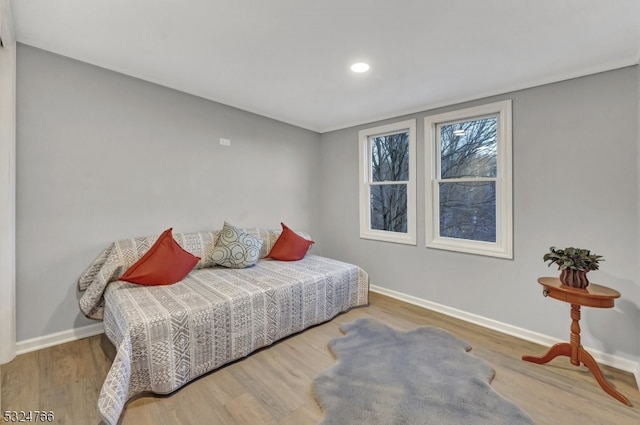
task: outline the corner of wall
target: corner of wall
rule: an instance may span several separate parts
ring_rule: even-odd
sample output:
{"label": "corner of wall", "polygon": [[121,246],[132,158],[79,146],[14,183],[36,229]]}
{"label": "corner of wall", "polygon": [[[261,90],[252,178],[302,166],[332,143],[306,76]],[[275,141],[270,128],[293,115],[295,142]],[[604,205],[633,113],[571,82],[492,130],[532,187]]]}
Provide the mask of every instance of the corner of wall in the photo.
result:
{"label": "corner of wall", "polygon": [[[640,195],[640,49],[639,51],[639,63],[637,66],[637,113],[638,116],[636,121],[637,125],[637,146],[638,148],[637,153],[638,159],[636,172],[638,173],[637,180],[638,178],[638,191]],[[637,341],[637,366],[634,374],[635,376],[637,387],[640,392],[640,329],[636,335]],[[638,196],[638,219],[640,222],[640,196]],[[640,310],[637,315],[637,323],[640,323]],[[639,232],[637,239],[638,244],[640,245],[640,234]]]}
{"label": "corner of wall", "polygon": [[16,346],[15,281],[15,191],[16,187],[15,174],[15,146],[16,133],[15,129],[16,81],[16,48],[11,9],[9,0],[0,0],[0,32],[3,47],[0,47],[0,90],[3,94],[0,98],[0,160],[2,172],[0,176],[0,364],[9,362],[15,357]]}

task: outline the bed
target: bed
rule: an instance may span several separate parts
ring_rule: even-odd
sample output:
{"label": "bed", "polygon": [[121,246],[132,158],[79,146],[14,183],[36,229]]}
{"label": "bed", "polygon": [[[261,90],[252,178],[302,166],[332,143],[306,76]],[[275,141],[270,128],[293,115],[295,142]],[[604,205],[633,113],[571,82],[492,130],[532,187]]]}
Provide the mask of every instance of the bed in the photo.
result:
{"label": "bed", "polygon": [[117,279],[150,248],[158,237],[144,237],[113,242],[90,266],[79,280],[79,289],[84,292],[79,302],[81,311],[88,317],[103,321],[106,335],[116,348],[116,354],[100,393],[98,403],[99,416],[109,425],[117,423],[127,401],[134,396],[146,392],[161,394],[171,393],[196,378],[225,364],[243,357],[282,338],[331,319],[340,313],[368,303],[368,274],[355,265],[309,253],[300,261],[281,261],[265,258],[280,233],[280,229],[243,229],[263,240],[259,259],[253,267],[234,269],[212,265],[210,253],[218,235],[218,231],[174,235],[175,241],[185,250],[201,258],[194,270],[178,283],[160,286],[143,286]]}

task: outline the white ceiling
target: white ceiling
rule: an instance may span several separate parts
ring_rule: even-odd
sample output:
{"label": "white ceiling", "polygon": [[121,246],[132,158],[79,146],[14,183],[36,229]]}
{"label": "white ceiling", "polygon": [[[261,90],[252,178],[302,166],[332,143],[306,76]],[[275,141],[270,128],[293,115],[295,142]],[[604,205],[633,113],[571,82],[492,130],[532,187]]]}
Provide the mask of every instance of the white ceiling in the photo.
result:
{"label": "white ceiling", "polygon": [[[12,0],[17,40],[23,43],[322,133],[357,124],[639,63],[640,51],[640,0],[239,0]],[[364,75],[353,74],[348,67],[355,61],[369,61],[372,70]]]}

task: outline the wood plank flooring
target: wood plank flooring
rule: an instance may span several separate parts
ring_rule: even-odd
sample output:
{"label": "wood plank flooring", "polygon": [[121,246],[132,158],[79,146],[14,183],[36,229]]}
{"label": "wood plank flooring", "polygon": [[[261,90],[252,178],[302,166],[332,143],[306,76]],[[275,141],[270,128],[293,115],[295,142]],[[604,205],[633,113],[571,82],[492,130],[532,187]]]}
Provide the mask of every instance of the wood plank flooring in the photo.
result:
{"label": "wood plank flooring", "polygon": [[[168,396],[145,395],[128,402],[119,425],[230,424],[304,425],[318,423],[323,416],[311,393],[311,381],[318,373],[332,366],[336,362],[327,347],[328,340],[342,335],[338,326],[362,317],[376,318],[398,329],[407,330],[420,325],[438,326],[469,342],[473,346],[472,353],[489,361],[497,371],[491,387],[526,411],[540,425],[574,424],[587,425],[640,425],[640,393],[631,374],[603,366],[603,374],[615,388],[629,398],[634,407],[627,407],[603,392],[587,368],[572,366],[567,358],[558,358],[544,366],[521,361],[522,354],[543,354],[547,348],[377,294],[371,293],[369,306],[351,310],[326,323],[297,334],[200,378]],[[55,414],[55,424],[85,425],[99,424],[96,408],[97,398],[115,351],[104,335],[100,335],[22,355],[2,367],[1,403],[0,412],[8,410],[52,410]]]}

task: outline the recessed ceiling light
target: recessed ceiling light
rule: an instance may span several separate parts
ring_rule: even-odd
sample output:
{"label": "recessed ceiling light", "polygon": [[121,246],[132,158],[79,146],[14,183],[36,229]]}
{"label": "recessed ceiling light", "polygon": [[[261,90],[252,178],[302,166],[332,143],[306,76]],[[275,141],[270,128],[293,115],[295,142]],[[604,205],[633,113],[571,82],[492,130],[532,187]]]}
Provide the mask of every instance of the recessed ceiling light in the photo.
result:
{"label": "recessed ceiling light", "polygon": [[359,73],[367,72],[370,68],[370,66],[366,63],[360,62],[352,65],[350,69],[354,72]]}

